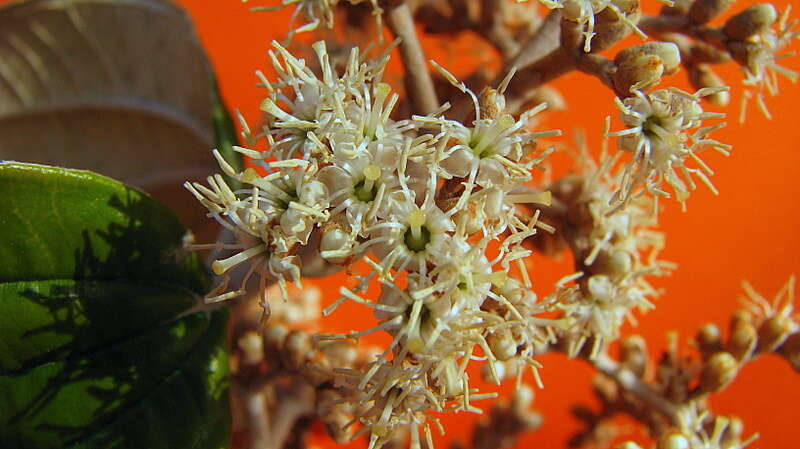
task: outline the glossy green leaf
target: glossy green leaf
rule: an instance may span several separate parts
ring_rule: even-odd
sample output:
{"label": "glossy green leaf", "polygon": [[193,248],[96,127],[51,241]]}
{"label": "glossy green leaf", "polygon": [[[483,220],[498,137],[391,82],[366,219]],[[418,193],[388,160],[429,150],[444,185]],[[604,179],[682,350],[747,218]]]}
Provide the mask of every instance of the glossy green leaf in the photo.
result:
{"label": "glossy green leaf", "polygon": [[139,191],[94,173],[28,164],[0,163],[0,286],[0,448],[224,448],[229,434],[226,356],[224,352],[225,314],[196,308],[208,285],[208,275],[196,257],[183,251],[184,230],[169,210]]}

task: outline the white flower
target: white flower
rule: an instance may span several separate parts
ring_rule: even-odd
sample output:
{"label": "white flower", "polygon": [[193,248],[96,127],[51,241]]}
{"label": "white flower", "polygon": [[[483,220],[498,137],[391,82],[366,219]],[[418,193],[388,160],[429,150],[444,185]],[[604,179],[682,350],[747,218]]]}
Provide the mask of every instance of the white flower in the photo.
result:
{"label": "white flower", "polygon": [[367,244],[374,244],[371,250],[385,270],[393,268],[401,271],[407,268],[413,270],[426,270],[427,262],[440,256],[442,247],[446,245],[448,239],[455,228],[454,224],[431,200],[419,207],[414,200],[414,195],[407,195],[402,191],[391,197],[387,218],[381,224],[373,226],[370,232],[371,239]]}
{"label": "white flower", "polygon": [[[627,128],[607,135],[618,137],[617,146],[622,151],[633,153],[616,201],[626,203],[632,198],[636,189],[641,188],[654,195],[669,197],[668,193],[661,189],[660,184],[665,181],[672,189],[677,200],[682,203],[689,197],[689,190],[697,188],[692,176],[699,178],[712,192],[717,193],[708,176],[714,173],[697,155],[708,147],[726,155],[731,147],[707,137],[709,133],[722,127],[725,123],[701,128],[702,121],[711,118],[722,118],[725,114],[704,112],[700,103],[702,97],[728,88],[706,88],[692,94],[673,88],[656,91],[646,95],[637,91],[636,96],[617,101],[618,107],[622,110],[621,119]],[[686,159],[692,159],[700,168],[688,168]]]}

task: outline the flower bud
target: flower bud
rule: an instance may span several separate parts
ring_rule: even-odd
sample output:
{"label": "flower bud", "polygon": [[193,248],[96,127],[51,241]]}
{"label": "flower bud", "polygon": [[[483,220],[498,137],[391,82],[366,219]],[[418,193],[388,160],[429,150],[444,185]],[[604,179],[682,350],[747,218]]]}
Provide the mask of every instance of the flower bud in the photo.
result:
{"label": "flower bud", "polygon": [[322,236],[320,240],[320,255],[326,261],[333,264],[340,264],[346,262],[352,254],[352,250],[351,246],[352,240],[349,233],[337,226],[330,226],[322,231]]}
{"label": "flower bud", "polygon": [[689,441],[686,436],[676,430],[674,430],[666,433],[661,436],[658,440],[656,448],[659,449],[690,449],[691,447]]}
{"label": "flower bud", "polygon": [[785,342],[779,347],[779,353],[787,359],[787,360],[798,373],[800,373],[800,332],[796,332],[786,338]]}
{"label": "flower bud", "polygon": [[700,382],[697,389],[704,393],[717,392],[725,388],[736,376],[738,369],[738,364],[734,356],[727,352],[722,351],[715,354],[705,363],[700,378]]}
{"label": "flower bud", "polygon": [[256,331],[250,331],[247,332],[238,339],[237,344],[242,351],[244,356],[243,358],[243,362],[248,365],[258,365],[264,358],[263,341]]}
{"label": "flower bud", "polygon": [[561,9],[562,15],[563,18],[572,22],[579,22],[584,18],[599,12],[600,11],[595,11],[591,3],[578,0],[565,0]]}
{"label": "flower bud", "polygon": [[[496,361],[494,362],[490,361],[486,361],[481,367],[481,377],[484,382],[492,382],[498,381],[502,382],[508,374],[508,370],[504,362]],[[496,374],[497,379],[493,378]]]}
{"label": "flower bud", "polygon": [[506,104],[505,97],[495,89],[486,86],[479,96],[479,100],[481,115],[481,119],[495,119],[505,110]]}
{"label": "flower bud", "polygon": [[337,340],[335,341],[326,342],[320,349],[325,356],[331,367],[341,368],[354,366],[358,358],[358,349],[355,343],[349,340]]}
{"label": "flower bud", "polygon": [[729,18],[726,22],[723,28],[723,32],[730,38],[736,40],[743,41],[750,37],[765,31],[774,24],[777,19],[777,13],[773,5],[769,4],[757,4],[749,7],[743,11]]}
{"label": "flower bud", "polygon": [[702,24],[709,22],[722,13],[735,3],[735,0],[695,0],[689,9],[688,15],[697,23]]}
{"label": "flower bud", "polygon": [[[723,80],[708,66],[703,64],[690,67],[689,71],[689,80],[693,87],[697,89],[712,87],[724,87],[725,85]],[[730,95],[728,91],[720,91],[703,97],[714,106],[726,106],[730,100]]]}
{"label": "flower bud", "polygon": [[630,59],[633,59],[640,55],[654,55],[660,58],[664,66],[664,70],[665,74],[671,74],[678,70],[681,62],[680,52],[677,44],[670,42],[649,42],[643,44],[621,50],[615,57],[614,62],[619,65]]}
{"label": "flower bud", "polygon": [[617,449],[643,449],[639,445],[634,442],[630,441],[627,441],[618,446]]}
{"label": "flower bud", "polygon": [[601,251],[596,260],[592,266],[592,271],[599,273],[601,272],[608,275],[613,279],[618,281],[629,275],[633,269],[633,257],[626,251],[618,249],[614,249],[610,253],[605,251]]}
{"label": "flower bud", "polygon": [[632,33],[633,29],[630,25],[631,22],[636,23],[640,17],[639,4],[638,0],[632,0],[622,1],[618,0],[614,2],[623,17],[616,11],[611,8],[607,8],[595,15],[594,36],[591,42],[591,53],[599,53],[609,48]]}
{"label": "flower bud", "polygon": [[790,317],[778,315],[765,320],[758,329],[758,343],[757,352],[770,352],[774,350],[784,343],[788,336],[795,331],[797,327]]}
{"label": "flower bud", "polygon": [[263,334],[264,346],[268,348],[267,353],[273,353],[280,350],[283,346],[286,337],[289,331],[285,326],[279,325],[270,325],[264,329]]}
{"label": "flower bud", "polygon": [[529,386],[523,383],[516,388],[512,396],[512,407],[516,410],[523,411],[527,411],[531,406],[534,400],[535,394],[533,389]]}
{"label": "flower bud", "polygon": [[623,339],[620,343],[620,361],[623,366],[640,378],[645,374],[647,359],[646,344],[644,339],[638,335],[633,335]]}
{"label": "flower bud", "polygon": [[721,337],[721,333],[719,328],[715,324],[709,323],[702,327],[695,338],[698,348],[705,360],[713,354],[722,350]]}
{"label": "flower bud", "polygon": [[607,377],[601,376],[597,376],[592,381],[592,387],[594,394],[598,400],[600,400],[604,407],[609,407],[619,403],[620,399],[620,388],[616,382]]}
{"label": "flower bud", "polygon": [[311,336],[306,332],[298,329],[294,329],[289,332],[284,342],[284,349],[282,353],[284,361],[289,368],[297,370],[301,369],[304,365],[312,349],[312,345]]}
{"label": "flower bud", "polygon": [[513,338],[510,331],[507,329],[500,329],[487,337],[489,347],[495,357],[496,358],[501,361],[506,361],[516,356],[517,352],[517,343]]}
{"label": "flower bud", "polygon": [[734,356],[736,360],[742,361],[748,359],[752,354],[756,346],[758,337],[756,330],[747,314],[743,312],[739,312],[732,318],[731,329],[731,334],[726,349]]}
{"label": "flower bud", "polygon": [[614,83],[617,90],[627,93],[631,93],[638,90],[646,91],[658,85],[665,70],[663,62],[658,56],[652,55],[641,55],[633,60],[629,60],[619,66],[617,72],[614,73],[613,78]]}
{"label": "flower bud", "polygon": [[614,286],[609,277],[604,275],[595,275],[588,278],[587,285],[588,292],[593,298],[595,300],[602,302],[609,302],[613,300],[614,296]]}

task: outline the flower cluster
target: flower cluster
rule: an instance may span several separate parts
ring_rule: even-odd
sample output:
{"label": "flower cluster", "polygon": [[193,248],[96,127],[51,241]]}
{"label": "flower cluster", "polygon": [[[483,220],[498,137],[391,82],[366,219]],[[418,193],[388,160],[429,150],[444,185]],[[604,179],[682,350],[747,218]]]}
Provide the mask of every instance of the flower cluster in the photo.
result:
{"label": "flower cluster", "polygon": [[[551,340],[555,321],[536,317],[553,309],[554,303],[536,301],[524,261],[532,252],[521,244],[540,227],[536,215],[525,217],[517,209],[518,204],[548,204],[549,193],[526,193],[518,190],[550,151],[537,149],[537,139],[560,134],[556,131],[534,133],[525,129],[530,119],[546,106],[542,104],[516,118],[506,112],[503,93],[512,73],[497,87],[476,95],[443,68],[437,66],[444,77],[473,100],[475,117],[471,124],[445,118],[446,105],[430,115],[395,121],[391,116],[398,97],[381,78],[387,59],[385,54],[368,63],[354,49],[341,75],[331,66],[324,42],[313,44],[321,74],[316,73],[276,42],[270,54],[279,81],[262,80],[269,91],[261,106],[267,117],[261,133],[253,137],[267,140],[268,151],[236,148],[261,167],[237,172],[215,152],[224,173],[244,185],[234,192],[219,174],[209,179],[209,186],[187,183],[187,187],[209,210],[209,214],[236,235],[237,242],[223,247],[239,252],[211,265],[219,276],[248,261],[250,268],[245,280],[255,273],[275,279],[285,294],[286,282],[299,282],[304,267],[299,252],[310,250],[328,264],[346,266],[363,259],[372,270],[354,289],[341,288],[342,297],[324,312],[329,315],[345,299],[373,308],[378,323],[375,327],[345,334],[317,336],[317,340],[352,339],[381,330],[392,336],[392,344],[362,371],[338,371],[337,382],[356,412],[350,424],[361,423],[373,446],[385,443],[397,428],[410,426],[413,436],[421,424],[429,434],[428,410],[475,410],[469,401],[484,398],[469,386],[466,370],[470,360],[488,360],[493,381],[500,382],[495,363],[515,360],[535,369],[534,348]],[[245,287],[225,294],[226,281],[209,301],[223,300],[242,293]],[[374,301],[360,295],[373,282],[380,283],[381,293]]]}
{"label": "flower cluster", "polygon": [[[598,167],[584,150],[579,160],[581,169],[575,174],[564,177],[550,187],[555,200],[571,212],[555,219],[556,226],[575,256],[575,273],[564,278],[552,299],[562,311],[563,329],[559,333],[566,343],[566,352],[573,356],[578,355],[586,343],[591,343],[590,357],[594,357],[608,343],[619,338],[619,329],[626,320],[636,322],[632,312],[636,310],[645,311],[653,308],[652,300],[659,292],[649,284],[647,277],[666,275],[673,265],[657,259],[665,241],[663,234],[655,230],[657,217],[650,201],[645,196],[632,199],[624,208],[610,206],[625,173],[625,168],[615,168],[620,158],[620,152],[612,157],[603,157]],[[564,286],[573,280],[573,285]]]}
{"label": "flower cluster", "polygon": [[[744,85],[754,87],[756,99],[761,110],[769,117],[763,97],[764,90],[771,95],[778,94],[777,75],[782,75],[794,82],[799,78],[797,73],[778,64],[780,60],[790,55],[785,49],[794,40],[800,37],[800,32],[794,30],[798,20],[789,20],[791,7],[787,7],[780,16],[771,4],[756,4],[731,17],[726,21],[723,31],[727,39],[726,48],[734,60],[739,63],[745,75]],[[754,95],[747,90],[747,95]]]}

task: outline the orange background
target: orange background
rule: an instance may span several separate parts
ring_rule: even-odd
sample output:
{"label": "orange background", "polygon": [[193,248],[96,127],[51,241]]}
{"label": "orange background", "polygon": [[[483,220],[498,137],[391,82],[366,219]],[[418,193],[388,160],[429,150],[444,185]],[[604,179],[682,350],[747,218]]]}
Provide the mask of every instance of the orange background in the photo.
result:
{"label": "orange background", "polygon": [[[737,105],[742,91],[735,66],[725,71],[726,80],[733,86],[729,127],[714,134],[717,139],[735,145],[730,158],[709,151],[704,159],[716,172],[713,181],[722,194],[718,198],[702,187],[688,201],[688,212],[682,213],[676,203],[669,203],[660,223],[667,236],[667,246],[661,258],[679,263],[673,277],[654,279],[655,286],[666,289],[655,310],[641,317],[637,331],[645,336],[652,351],[663,349],[667,330],[678,330],[683,345],[704,323],[714,322],[726,330],[728,316],[738,307],[742,280],[747,279],[769,299],[792,273],[800,273],[800,130],[800,87],[781,78],[781,95],[767,100],[775,119],[768,121],[752,107],[745,124],[737,124]],[[272,40],[285,38],[287,13],[252,13],[247,10],[252,5],[274,4],[278,1],[241,3],[235,0],[178,0],[192,17],[216,71],[227,106],[240,109],[251,124],[258,122],[262,91],[255,87],[254,70],[260,69],[270,76],[266,52]],[[745,367],[729,389],[711,401],[716,412],[737,414],[745,422],[745,436],[758,431],[762,437],[750,448],[793,449],[800,447],[800,376],[784,361],[768,355]],[[542,358],[545,389],[537,392],[534,407],[544,414],[544,426],[524,437],[517,447],[564,448],[566,440],[579,426],[567,411],[576,401],[596,407],[590,392],[592,371],[582,362],[554,355]],[[590,136],[599,136],[602,117],[612,114],[619,128],[611,92],[595,80],[580,74],[567,75],[555,83],[566,99],[570,113],[551,113],[542,125],[542,129],[561,128],[570,142],[572,129],[581,128]],[[555,280],[571,271],[567,254],[558,261],[537,258],[532,275],[539,294],[550,291]],[[432,42],[425,41],[432,54],[459,75],[466,72],[452,54],[474,53],[474,41],[468,37],[449,42],[448,56]],[[468,432],[475,415],[462,414],[446,420],[449,437]],[[341,277],[321,284],[330,300]],[[680,73],[665,81],[685,87],[685,75]],[[786,60],[783,65],[800,71],[800,57]],[[771,2],[781,9],[792,1],[778,0]],[[755,1],[739,1],[735,11]],[[320,445],[333,446],[320,436]],[[655,0],[642,1],[652,9]],[[347,314],[333,314],[333,320]]]}
{"label": "orange background", "polygon": [[[737,123],[741,76],[733,65],[723,72],[726,79],[733,86],[729,126],[714,135],[717,139],[735,145],[730,158],[709,152],[703,159],[716,171],[713,181],[722,194],[718,198],[702,188],[692,195],[685,214],[674,203],[669,203],[660,223],[668,238],[663,258],[680,264],[673,277],[654,280],[655,285],[667,291],[657,302],[657,309],[641,317],[638,329],[647,339],[652,351],[663,349],[667,330],[678,330],[683,344],[703,323],[714,322],[726,330],[728,316],[738,307],[742,280],[747,279],[769,299],[792,273],[800,273],[800,118],[800,87],[782,78],[780,95],[767,101],[775,119],[768,121],[752,107],[745,124]],[[191,13],[217,72],[222,91],[230,107],[239,108],[251,124],[257,122],[261,91],[255,87],[254,69],[270,70],[266,54],[270,41],[285,38],[287,13],[248,13],[250,5],[276,4],[272,1],[255,2],[179,0]],[[727,391],[711,400],[716,412],[738,414],[745,422],[745,436],[758,431],[762,437],[751,448],[794,449],[800,447],[800,376],[785,361],[768,355],[745,367]],[[582,362],[554,355],[543,357],[545,389],[537,392],[534,406],[544,414],[544,426],[524,437],[516,447],[560,448],[579,426],[569,413],[569,406],[577,402],[597,406],[590,392],[592,371]],[[616,113],[610,91],[593,79],[580,74],[571,74],[555,82],[567,100],[569,112],[551,114],[541,128],[561,128],[568,136],[574,128],[583,128],[589,136],[600,136],[602,116]],[[446,52],[430,41],[425,41],[430,53],[458,75],[468,71],[461,66],[471,61],[455,60],[453,54],[475,54],[474,40],[467,37],[448,42]],[[551,290],[553,281],[570,272],[568,255],[556,262],[537,257],[533,280],[540,294]],[[461,414],[447,420],[449,436],[467,435],[475,415]],[[322,284],[330,301],[341,276]],[[680,73],[665,81],[685,87],[685,74]],[[783,65],[800,71],[800,57],[787,60]],[[358,311],[356,307],[328,317],[334,320]],[[740,1],[734,11],[756,2]],[[790,0],[772,2],[782,10]],[[644,0],[645,7],[654,8],[656,0]]]}

